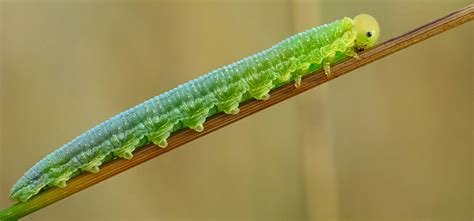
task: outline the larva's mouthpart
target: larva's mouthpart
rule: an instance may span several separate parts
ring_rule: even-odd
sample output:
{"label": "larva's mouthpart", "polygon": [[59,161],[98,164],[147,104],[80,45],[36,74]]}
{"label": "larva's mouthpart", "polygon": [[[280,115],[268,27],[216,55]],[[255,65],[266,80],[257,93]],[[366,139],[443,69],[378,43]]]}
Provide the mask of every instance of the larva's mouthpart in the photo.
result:
{"label": "larva's mouthpart", "polygon": [[[356,57],[355,46],[360,46],[356,39],[360,40],[358,35],[361,30],[377,30],[372,36],[376,38],[378,34],[378,25],[375,29],[366,18],[357,16],[354,21],[348,17],[326,25],[320,26],[292,36],[261,52],[221,68],[181,85],[174,89],[146,101],[128,110],[117,115],[93,128],[50,154],[32,167],[12,188],[10,198],[24,202],[46,188],[55,186],[60,187],[66,186],[66,181],[79,174],[86,171],[94,173],[99,172],[99,166],[103,163],[118,157],[128,159],[132,159],[134,150],[148,144],[153,143],[164,149],[168,144],[167,140],[171,133],[184,128],[190,128],[198,132],[204,130],[203,124],[208,117],[220,112],[228,114],[237,114],[239,110],[239,104],[250,99],[268,100],[270,90],[293,81],[298,88],[302,77],[314,71],[324,69],[326,74],[330,74],[330,66],[348,56]],[[363,43],[371,46],[373,42],[365,39]]]}
{"label": "larva's mouthpart", "polygon": [[371,16],[366,14],[361,14],[354,17],[354,25],[357,35],[355,44],[356,50],[361,51],[362,51],[373,46],[377,41],[379,37],[379,26],[377,20]]}

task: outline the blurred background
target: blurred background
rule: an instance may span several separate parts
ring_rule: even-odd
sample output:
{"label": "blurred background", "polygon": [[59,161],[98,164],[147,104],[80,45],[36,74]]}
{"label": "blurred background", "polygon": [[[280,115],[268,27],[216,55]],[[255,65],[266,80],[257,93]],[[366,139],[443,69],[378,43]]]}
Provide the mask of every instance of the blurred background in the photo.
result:
{"label": "blurred background", "polygon": [[[414,220],[453,221],[472,220],[473,202],[473,48],[473,21],[397,53],[229,126],[28,216],[23,220],[239,220],[410,221]],[[128,108],[209,71],[264,49],[297,32],[344,17],[353,17],[360,13],[368,13],[378,18],[381,28],[381,42],[469,4],[468,0],[248,0],[206,1],[183,0],[143,1],[81,0],[47,0],[43,1],[1,0],[1,74],[0,209],[10,205],[8,190],[23,173],[44,156],[86,130]]]}

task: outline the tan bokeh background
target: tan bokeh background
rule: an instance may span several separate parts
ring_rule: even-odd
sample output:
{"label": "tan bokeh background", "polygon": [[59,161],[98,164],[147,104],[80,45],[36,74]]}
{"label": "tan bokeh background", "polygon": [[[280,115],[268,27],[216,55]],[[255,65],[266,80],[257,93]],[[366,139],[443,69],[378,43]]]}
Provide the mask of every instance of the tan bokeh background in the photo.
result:
{"label": "tan bokeh background", "polygon": [[[473,132],[473,23],[460,27],[360,69],[352,73],[234,124],[28,216],[23,220],[311,220],[340,221],[344,220],[395,221],[429,220],[450,221],[472,220]],[[330,0],[262,0],[194,1],[190,0],[134,1],[69,0],[43,1],[1,0],[1,72],[0,209],[10,205],[8,194],[10,186],[39,159],[89,128],[123,110],[213,69],[259,51],[296,32],[343,17],[365,12],[377,16],[385,40],[466,5],[470,1],[434,0]]]}

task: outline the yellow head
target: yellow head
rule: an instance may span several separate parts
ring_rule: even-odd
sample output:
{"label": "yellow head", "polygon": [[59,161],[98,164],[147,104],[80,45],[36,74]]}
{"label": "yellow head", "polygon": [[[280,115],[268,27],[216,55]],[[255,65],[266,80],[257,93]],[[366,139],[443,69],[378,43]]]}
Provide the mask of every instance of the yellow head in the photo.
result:
{"label": "yellow head", "polygon": [[376,42],[379,36],[379,27],[378,23],[375,18],[369,15],[365,14],[362,14],[358,15],[353,19],[355,27],[357,34],[355,42],[355,46],[356,50],[361,51],[368,48],[372,47]]}

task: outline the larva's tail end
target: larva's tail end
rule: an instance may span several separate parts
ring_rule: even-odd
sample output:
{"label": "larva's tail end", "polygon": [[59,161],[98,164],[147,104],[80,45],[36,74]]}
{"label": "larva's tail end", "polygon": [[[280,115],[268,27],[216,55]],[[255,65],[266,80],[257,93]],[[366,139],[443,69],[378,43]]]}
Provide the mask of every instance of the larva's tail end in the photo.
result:
{"label": "larva's tail end", "polygon": [[361,51],[368,48],[372,47],[377,41],[378,40],[380,31],[379,26],[377,20],[373,17],[367,14],[361,14],[356,16],[355,16],[353,20],[354,22],[354,26],[357,33],[356,39],[355,42],[355,48]]}
{"label": "larva's tail end", "polygon": [[29,200],[30,197],[31,199],[31,196],[23,195],[15,199],[17,201],[23,203]]}
{"label": "larva's tail end", "polygon": [[23,187],[22,189],[20,185],[18,182],[11,188],[10,192],[9,197],[11,201],[18,202],[22,202],[26,201],[28,199],[24,199],[25,197],[22,198],[25,201],[20,201],[22,200],[20,199],[22,195],[24,195],[26,194],[22,194]]}
{"label": "larva's tail end", "polygon": [[23,193],[22,191],[19,191],[15,192],[11,192],[9,197],[10,199],[11,200],[15,202],[23,202],[21,203],[28,201],[31,197],[35,195],[37,193]]}
{"label": "larva's tail end", "polygon": [[15,202],[19,200],[14,196],[15,193],[14,192],[10,192],[9,197],[10,200]]}

